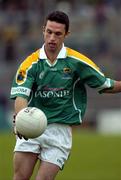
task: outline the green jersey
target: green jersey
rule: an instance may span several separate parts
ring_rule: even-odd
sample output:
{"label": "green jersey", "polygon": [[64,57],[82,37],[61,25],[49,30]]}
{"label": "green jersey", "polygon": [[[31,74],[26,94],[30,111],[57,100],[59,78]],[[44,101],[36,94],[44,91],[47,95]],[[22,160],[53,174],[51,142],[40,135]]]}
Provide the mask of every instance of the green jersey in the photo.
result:
{"label": "green jersey", "polygon": [[49,123],[58,123],[71,124],[69,125],[76,124],[81,124],[85,112],[87,101],[87,97],[86,90],[85,86],[86,84],[93,88],[97,88],[99,92],[107,88],[113,88],[114,81],[110,79],[105,77],[104,75],[94,63],[90,59],[76,51],[66,47],[64,45],[59,53],[57,58],[53,65],[51,64],[46,55],[44,49],[44,44],[43,47],[32,54],[25,59],[18,69],[12,85],[11,92],[11,98],[14,99],[18,96],[28,99],[28,106],[37,107],[44,111],[47,117]]}

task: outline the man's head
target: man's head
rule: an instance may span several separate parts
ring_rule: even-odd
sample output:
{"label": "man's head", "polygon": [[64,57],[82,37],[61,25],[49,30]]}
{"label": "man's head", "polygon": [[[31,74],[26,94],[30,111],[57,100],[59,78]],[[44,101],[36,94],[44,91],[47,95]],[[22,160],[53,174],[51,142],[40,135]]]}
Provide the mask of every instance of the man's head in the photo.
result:
{"label": "man's head", "polygon": [[66,38],[69,33],[69,19],[67,15],[63,12],[59,11],[55,11],[51,13],[46,17],[46,20],[43,28],[43,32],[45,44],[45,47],[46,51],[52,52],[54,53],[58,52],[61,48],[65,38]]}
{"label": "man's head", "polygon": [[61,11],[55,11],[51,13],[46,17],[45,26],[46,26],[48,20],[51,21],[52,21],[66,25],[65,26],[65,32],[68,33],[69,29],[69,20],[68,15]]}

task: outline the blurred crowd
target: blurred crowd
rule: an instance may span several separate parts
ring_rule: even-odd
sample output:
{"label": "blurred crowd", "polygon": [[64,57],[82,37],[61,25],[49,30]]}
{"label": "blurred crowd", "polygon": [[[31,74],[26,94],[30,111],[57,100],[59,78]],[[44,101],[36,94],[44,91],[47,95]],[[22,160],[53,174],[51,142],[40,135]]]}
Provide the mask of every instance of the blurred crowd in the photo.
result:
{"label": "blurred crowd", "polygon": [[2,85],[0,88],[0,105],[3,101],[3,95],[8,98],[12,79],[18,65],[27,55],[32,52],[41,47],[43,39],[42,34],[42,28],[44,21],[45,16],[51,11],[56,10],[62,10],[66,12],[70,17],[71,29],[71,34],[66,43],[68,47],[69,46],[80,51],[89,57],[100,66],[105,73],[114,78],[118,80],[121,79],[121,14],[121,0],[35,0],[19,0],[21,1],[13,0],[0,0],[0,53],[1,57],[0,62],[0,82]]}

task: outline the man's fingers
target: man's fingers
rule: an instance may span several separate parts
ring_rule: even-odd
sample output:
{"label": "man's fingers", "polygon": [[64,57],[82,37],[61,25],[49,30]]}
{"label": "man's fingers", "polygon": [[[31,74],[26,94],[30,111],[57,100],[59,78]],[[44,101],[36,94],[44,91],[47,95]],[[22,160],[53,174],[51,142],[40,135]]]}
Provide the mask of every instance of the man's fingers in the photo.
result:
{"label": "man's fingers", "polygon": [[23,139],[27,140],[29,139],[19,133],[16,129],[15,122],[16,114],[14,114],[13,117],[13,133],[19,137],[20,139],[25,138]]}
{"label": "man's fingers", "polygon": [[20,139],[25,138],[23,139],[28,140],[28,138],[26,138],[26,137],[22,135],[17,132],[17,135]]}
{"label": "man's fingers", "polygon": [[28,139],[28,137],[27,139],[24,135],[23,137],[27,142]]}
{"label": "man's fingers", "polygon": [[17,136],[21,139],[22,139],[22,135],[17,132]]}

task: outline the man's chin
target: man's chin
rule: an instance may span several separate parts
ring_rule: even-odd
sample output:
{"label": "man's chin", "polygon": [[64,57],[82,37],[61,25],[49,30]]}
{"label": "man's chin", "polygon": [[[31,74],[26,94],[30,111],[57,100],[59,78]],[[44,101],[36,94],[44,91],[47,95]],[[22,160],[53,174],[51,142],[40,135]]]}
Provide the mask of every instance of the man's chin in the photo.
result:
{"label": "man's chin", "polygon": [[56,51],[56,47],[55,46],[51,47],[53,46],[49,47],[49,51],[55,52]]}

